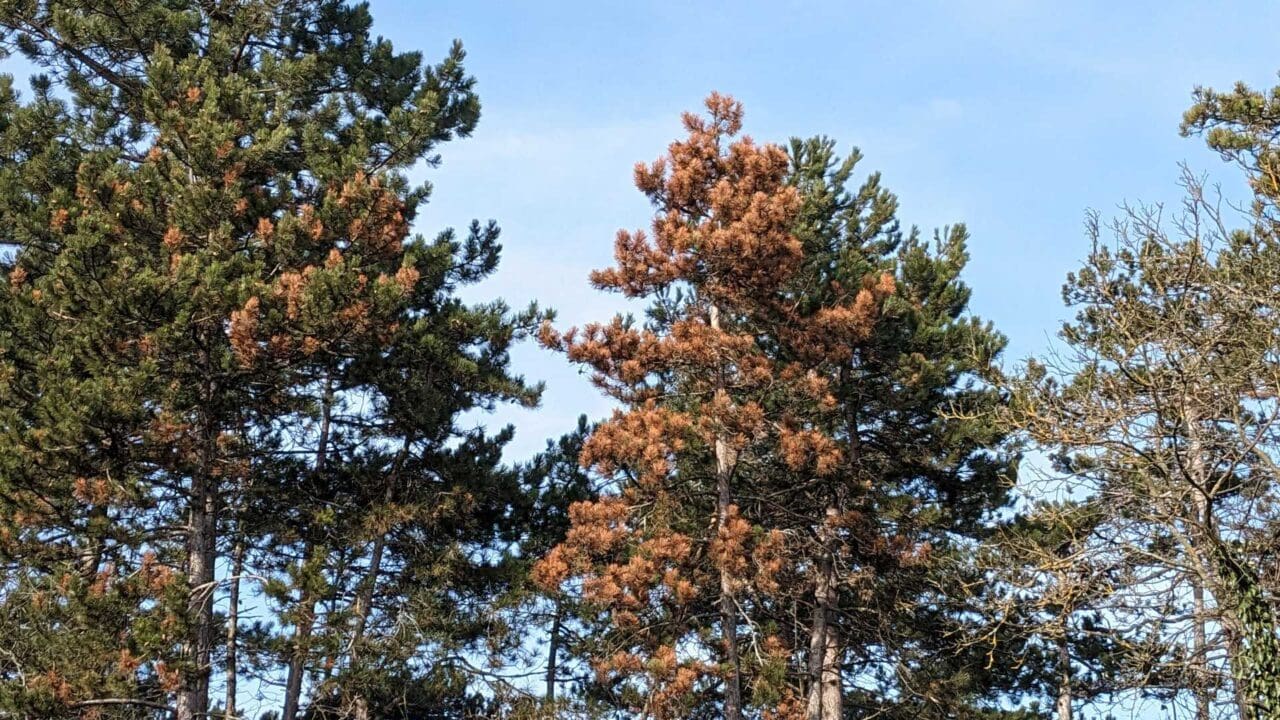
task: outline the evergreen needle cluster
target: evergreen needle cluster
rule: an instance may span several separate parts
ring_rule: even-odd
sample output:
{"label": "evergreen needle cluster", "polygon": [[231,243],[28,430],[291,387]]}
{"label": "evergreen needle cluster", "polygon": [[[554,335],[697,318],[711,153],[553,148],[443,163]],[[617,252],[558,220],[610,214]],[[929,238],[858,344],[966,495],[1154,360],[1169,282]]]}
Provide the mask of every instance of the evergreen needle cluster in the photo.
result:
{"label": "evergreen needle cluster", "polygon": [[[0,716],[105,720],[510,718],[804,720],[1070,717],[1138,697],[1192,710],[1196,717],[1280,718],[1280,92],[1198,90],[1183,125],[1244,171],[1255,194],[1250,208],[1229,211],[1191,174],[1180,213],[1133,207],[1112,223],[1090,217],[1091,254],[1063,291],[1075,312],[1056,351],[1011,372],[1000,365],[1006,338],[968,310],[968,232],[960,224],[926,235],[899,220],[897,198],[826,137],[760,144],[742,135],[744,107],[714,92],[658,160],[635,167],[635,184],[654,206],[649,229],[618,233],[614,265],[590,276],[596,288],[646,302],[644,313],[564,329],[546,309],[461,301],[458,291],[493,274],[501,249],[495,222],[418,234],[430,188],[407,177],[475,129],[481,109],[460,43],[436,61],[372,35],[369,7],[340,0],[0,0],[0,48],[39,69],[26,86],[0,75]],[[542,388],[511,365],[512,346],[536,341],[581,367],[617,408],[608,418],[587,418],[522,464],[502,458],[514,430],[475,422],[503,403],[536,407]],[[1018,467],[1026,451],[1043,454],[1051,492]]]}

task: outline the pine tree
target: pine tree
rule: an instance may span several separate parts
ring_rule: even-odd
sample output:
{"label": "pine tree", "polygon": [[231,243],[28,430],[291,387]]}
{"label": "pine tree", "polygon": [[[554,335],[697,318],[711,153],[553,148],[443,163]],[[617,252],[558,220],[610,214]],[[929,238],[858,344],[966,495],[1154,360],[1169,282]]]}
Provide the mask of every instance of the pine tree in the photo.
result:
{"label": "pine tree", "polygon": [[[540,566],[547,584],[579,577],[588,613],[600,612],[614,625],[597,657],[597,668],[618,701],[654,717],[766,713],[770,717],[840,718],[849,702],[863,711],[913,716],[992,711],[1017,680],[997,670],[973,671],[987,659],[965,640],[977,632],[961,581],[977,584],[980,570],[965,562],[1006,500],[1013,457],[1001,451],[1000,392],[988,383],[1004,338],[965,314],[969,291],[957,278],[967,259],[963,228],[953,228],[931,245],[898,229],[896,200],[872,175],[855,193],[845,189],[860,156],[839,159],[830,140],[794,141],[789,158],[775,147],[723,143],[738,128],[738,107],[713,95],[710,122],[686,116],[690,140],[677,142],[657,165],[637,167],[637,182],[658,207],[652,238],[620,232],[616,268],[593,275],[596,285],[653,300],[644,326],[624,318],[545,339],[596,371],[596,383],[627,407],[597,429],[584,447],[583,464],[619,483],[617,492],[573,507],[568,538]],[[768,182],[739,180],[738,167],[763,166],[770,161]],[[781,210],[734,213],[749,199]],[[876,675],[868,666],[896,668],[892,676]]]}
{"label": "pine tree", "polygon": [[[538,390],[509,372],[507,349],[544,317],[536,309],[514,314],[500,303],[468,308],[453,293],[493,271],[499,250],[496,227],[475,224],[466,237],[417,238],[408,231],[430,188],[409,186],[403,171],[419,162],[436,163],[438,145],[473,131],[480,109],[458,45],[436,66],[370,35],[368,7],[331,1],[222,3],[139,2],[17,2],[0,7],[3,42],[42,68],[26,101],[6,81],[0,89],[0,129],[7,151],[0,163],[4,290],[0,298],[1,554],[12,573],[2,595],[7,637],[15,637],[0,693],[6,711],[45,716],[168,708],[180,720],[206,716],[214,680],[254,669],[238,662],[241,648],[280,661],[263,672],[286,683],[284,718],[336,711],[363,718],[413,714],[425,706],[458,715],[479,702],[458,665],[420,663],[423,651],[447,655],[487,634],[474,600],[510,582],[503,555],[462,551],[501,546],[521,491],[517,475],[499,462],[508,431],[490,436],[458,424],[458,414],[507,401],[534,403]],[[219,627],[224,592],[266,594],[280,611],[277,637],[267,628]],[[421,621],[407,635],[391,614],[402,609]]]}
{"label": "pine tree", "polygon": [[[993,707],[1015,681],[974,654],[963,639],[976,632],[962,589],[982,584],[971,553],[995,523],[994,511],[1006,504],[1015,458],[1006,448],[997,413],[1004,399],[990,381],[1005,338],[966,311],[970,292],[959,277],[968,259],[964,227],[946,229],[927,243],[914,229],[904,234],[897,216],[897,200],[872,173],[853,191],[848,186],[862,155],[837,156],[833,140],[792,140],[790,182],[800,190],[805,203],[796,233],[805,244],[805,271],[791,283],[794,303],[815,310],[830,304],[843,289],[875,276],[891,278],[893,288],[868,336],[847,346],[845,360],[821,367],[834,406],[821,427],[840,451],[841,462],[826,477],[803,473],[785,456],[762,476],[787,483],[774,489],[775,507],[761,506],[758,512],[786,531],[807,573],[792,585],[805,591],[778,608],[777,623],[798,615],[809,621],[795,631],[795,646],[808,648],[802,675],[809,718],[841,718],[850,704],[859,712],[917,717],[978,713],[983,706]],[[884,675],[867,667],[893,668]],[[804,519],[790,526],[784,518]]]}
{"label": "pine tree", "polygon": [[1137,691],[1157,700],[1184,688],[1201,687],[1207,678],[1151,673],[1152,659],[1164,656],[1170,649],[1158,634],[1144,633],[1142,623],[1152,620],[1145,607],[1127,607],[1119,589],[1144,583],[1144,569],[1099,537],[1096,529],[1108,512],[1094,500],[1060,502],[1039,499],[985,541],[977,564],[996,578],[982,587],[977,602],[991,625],[978,641],[989,653],[988,666],[1003,662],[1025,668],[1019,677],[1020,703],[1030,708],[1052,707],[1055,720],[1071,720],[1080,706],[1105,704]]}
{"label": "pine tree", "polygon": [[598,500],[595,479],[578,463],[583,446],[594,426],[582,415],[573,431],[547,443],[547,448],[522,466],[522,475],[527,494],[525,504],[515,524],[525,532],[519,543],[521,570],[510,624],[520,630],[524,643],[507,660],[509,668],[524,668],[541,675],[540,694],[534,691],[516,699],[509,711],[512,718],[543,718],[596,717],[589,672],[582,661],[587,658],[600,627],[589,620],[575,595],[558,587],[541,589],[533,580],[532,570],[536,562],[564,540],[570,526],[569,510],[574,504]]}
{"label": "pine tree", "polygon": [[616,248],[617,266],[591,276],[597,286],[654,301],[643,327],[626,317],[561,334],[547,328],[543,341],[593,369],[596,383],[625,407],[596,428],[583,448],[582,463],[619,484],[617,492],[571,507],[572,528],[538,568],[544,584],[554,587],[572,577],[581,578],[584,603],[607,616],[615,631],[595,666],[604,682],[614,684],[622,702],[648,717],[688,717],[711,713],[736,720],[751,706],[776,717],[798,717],[803,704],[785,681],[790,650],[775,629],[757,624],[754,611],[782,591],[777,576],[786,570],[784,534],[759,524],[744,509],[756,494],[754,466],[785,455],[793,467],[825,475],[839,462],[840,452],[816,423],[832,406],[828,385],[814,368],[848,359],[847,348],[866,337],[893,282],[874,273],[840,291],[819,307],[802,308],[793,302],[788,285],[803,271],[805,248],[793,232],[803,203],[799,191],[787,184],[788,159],[781,147],[731,139],[741,128],[741,108],[735,101],[715,94],[707,100],[708,118],[684,115],[689,138],[672,144],[666,157],[636,168],[636,184],[657,207],[652,234],[619,232]]}

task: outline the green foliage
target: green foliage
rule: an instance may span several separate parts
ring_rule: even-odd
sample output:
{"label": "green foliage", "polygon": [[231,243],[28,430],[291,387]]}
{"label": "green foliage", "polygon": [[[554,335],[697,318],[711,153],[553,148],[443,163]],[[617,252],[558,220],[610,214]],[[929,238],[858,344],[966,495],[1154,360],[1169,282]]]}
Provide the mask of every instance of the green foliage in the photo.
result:
{"label": "green foliage", "polygon": [[1222,593],[1231,607],[1235,608],[1235,616],[1241,635],[1240,647],[1234,651],[1232,670],[1236,681],[1242,689],[1246,706],[1240,709],[1243,717],[1260,720],[1280,716],[1280,639],[1277,635],[1277,620],[1265,587],[1258,579],[1258,573],[1252,568],[1238,561],[1229,551],[1219,548],[1217,564],[1224,586]]}
{"label": "green foliage", "polygon": [[[454,293],[495,270],[500,247],[493,223],[426,239],[408,231],[431,187],[409,185],[404,172],[419,163],[436,164],[439,145],[474,130],[480,107],[457,44],[434,66],[371,35],[368,7],[335,1],[216,3],[140,1],[123,3],[7,2],[0,6],[0,41],[44,70],[21,99],[8,77],[0,85],[0,220],[4,225],[0,299],[0,501],[4,513],[0,555],[12,571],[0,605],[32,638],[0,662],[4,711],[45,714],[109,698],[173,705],[180,718],[200,716],[208,706],[213,662],[231,651],[215,640],[224,588],[237,583],[271,600],[278,624],[234,635],[238,651],[260,660],[237,671],[289,677],[296,707],[303,677],[310,677],[310,714],[362,704],[389,718],[392,698],[413,696],[410,715],[433,703],[459,716],[475,690],[463,666],[428,662],[492,640],[492,621],[478,600],[501,594],[516,572],[504,549],[519,538],[511,520],[524,495],[520,479],[499,457],[511,433],[467,429],[458,416],[508,402],[535,404],[539,389],[508,370],[508,350],[547,315],[535,308],[513,312],[500,302],[468,307]],[[223,568],[234,547],[245,548],[234,578]]]}
{"label": "green foliage", "polygon": [[840,566],[842,588],[837,616],[846,649],[847,676],[867,690],[851,694],[846,703],[862,712],[916,717],[976,713],[1020,692],[1018,662],[1011,655],[994,665],[975,640],[983,630],[970,595],[986,581],[971,565],[974,545],[990,533],[998,510],[1007,504],[1018,457],[1004,450],[1005,429],[997,419],[1005,397],[991,382],[1005,340],[991,326],[967,314],[970,291],[960,278],[968,259],[964,226],[944,229],[927,242],[914,228],[904,233],[897,217],[897,200],[873,173],[854,191],[848,186],[862,154],[838,158],[831,139],[792,140],[792,180],[805,197],[804,220],[796,232],[807,248],[808,271],[794,283],[797,301],[819,308],[829,294],[862,284],[867,277],[890,272],[896,284],[867,342],[831,378],[838,420],[831,432],[847,446],[850,460],[834,478],[798,483],[788,495],[788,510],[803,508],[815,520],[805,532],[817,533],[826,507],[860,518],[845,536]]}

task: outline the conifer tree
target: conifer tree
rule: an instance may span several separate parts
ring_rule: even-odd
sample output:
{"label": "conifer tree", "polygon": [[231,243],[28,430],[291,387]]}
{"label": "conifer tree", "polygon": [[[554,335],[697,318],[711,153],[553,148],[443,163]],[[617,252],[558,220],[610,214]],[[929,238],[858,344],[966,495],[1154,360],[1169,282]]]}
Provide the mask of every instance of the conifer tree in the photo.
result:
{"label": "conifer tree", "polygon": [[[507,348],[544,317],[535,310],[512,314],[502,303],[465,307],[453,292],[491,273],[498,259],[497,228],[476,223],[466,236],[411,237],[409,228],[431,188],[410,186],[403,172],[417,162],[435,163],[437,146],[474,129],[480,109],[458,45],[436,66],[371,35],[368,7],[335,0],[212,2],[32,2],[0,4],[3,44],[43,69],[25,100],[6,78],[0,90],[0,214],[4,245],[0,343],[0,555],[11,572],[3,590],[4,625],[15,643],[0,664],[0,702],[9,713],[54,717],[89,712],[170,712],[180,720],[207,717],[213,683],[257,670],[286,683],[282,716],[386,717],[430,711],[458,715],[478,703],[459,664],[423,663],[424,652],[446,656],[486,635],[474,601],[509,582],[503,556],[463,552],[501,542],[522,488],[498,456],[508,433],[487,434],[460,426],[457,414],[507,401],[533,403],[538,391],[508,370]],[[271,597],[281,624],[243,633],[227,592]],[[243,713],[230,689],[222,714]],[[422,622],[397,623],[402,612]]]}
{"label": "conifer tree", "polygon": [[846,287],[819,308],[800,308],[788,294],[788,284],[802,272],[805,248],[793,232],[803,203],[798,191],[787,184],[788,159],[781,147],[731,139],[741,128],[741,106],[715,93],[707,101],[708,117],[684,115],[688,139],[674,142],[663,159],[636,168],[636,183],[657,208],[652,234],[619,232],[615,267],[592,274],[594,285],[654,302],[643,325],[624,317],[559,334],[548,327],[542,340],[593,370],[596,384],[624,407],[597,427],[583,447],[582,464],[619,483],[616,492],[573,506],[567,540],[550,552],[538,569],[549,587],[579,577],[587,606],[605,614],[615,629],[610,650],[596,659],[601,678],[620,687],[622,701],[647,718],[691,717],[709,713],[738,720],[752,707],[773,717],[801,717],[802,701],[785,682],[790,649],[775,629],[755,623],[755,608],[780,592],[785,537],[744,514],[752,466],[782,454],[822,477],[839,462],[840,452],[815,420],[831,410],[830,386],[814,369],[849,358],[847,348],[866,337],[893,282],[876,273]]}
{"label": "conifer tree", "polygon": [[[991,712],[1016,688],[1017,673],[993,669],[966,639],[980,631],[962,588],[981,584],[980,571],[965,559],[990,529],[992,511],[1006,502],[1013,457],[1000,449],[1004,432],[993,413],[1003,396],[987,383],[1004,338],[965,313],[969,291],[958,278],[967,258],[963,228],[952,229],[931,245],[899,230],[896,200],[873,175],[854,192],[845,189],[860,156],[839,159],[830,140],[793,141],[786,167],[781,156],[768,185],[754,187],[755,198],[785,197],[787,212],[735,242],[769,243],[781,259],[732,264],[761,253],[755,246],[718,245],[716,231],[737,218],[722,210],[736,182],[732,160],[747,153],[735,145],[723,151],[720,135],[737,129],[736,108],[713,95],[711,123],[686,116],[691,140],[673,144],[667,159],[637,169],[637,181],[658,206],[653,240],[621,232],[617,246],[618,268],[593,275],[596,285],[654,299],[643,328],[623,319],[546,339],[595,370],[597,383],[628,406],[587,440],[584,464],[619,482],[618,492],[573,508],[569,537],[540,566],[545,583],[580,577],[586,608],[603,612],[614,624],[596,665],[621,702],[656,716],[730,713],[734,678],[750,691],[739,706],[774,717],[843,718],[849,697],[860,711],[909,716]],[[739,633],[753,643],[748,666],[731,654]],[[709,621],[726,595],[732,599],[734,619]],[[673,651],[696,647],[693,638],[716,640],[682,661]],[[670,705],[671,688],[682,690],[686,705]],[[655,552],[673,539],[682,545],[668,556]],[[706,186],[711,213],[692,191]],[[713,318],[739,335],[716,334]],[[733,465],[729,483],[722,483],[725,458]],[[888,677],[866,668],[895,668]]]}
{"label": "conifer tree", "polygon": [[893,287],[867,337],[846,346],[844,361],[819,367],[834,404],[820,429],[835,442],[842,459],[827,476],[815,476],[786,456],[764,476],[787,483],[773,490],[776,506],[758,511],[774,518],[806,518],[787,532],[805,567],[820,569],[798,584],[811,592],[782,611],[811,619],[795,643],[808,646],[806,674],[808,716],[814,720],[843,717],[846,700],[862,713],[914,717],[978,714],[982,707],[994,708],[1018,681],[975,653],[962,639],[979,630],[965,619],[974,615],[961,588],[981,586],[982,578],[972,563],[972,552],[995,525],[994,511],[1007,504],[1016,458],[1004,444],[1006,432],[996,415],[1004,396],[991,382],[1005,339],[988,324],[968,314],[969,289],[960,278],[968,259],[965,227],[949,227],[927,242],[916,230],[902,231],[895,197],[873,172],[854,190],[848,186],[862,156],[856,151],[840,159],[831,139],[792,140],[790,181],[805,201],[796,232],[805,245],[805,270],[790,283],[794,302],[812,312],[835,301],[841,291],[873,276],[891,278]]}
{"label": "conifer tree", "polygon": [[[525,650],[524,662],[542,670],[542,693],[533,704],[533,715],[540,718],[590,717],[595,700],[591,691],[593,687],[583,662],[602,627],[589,621],[575,596],[561,588],[539,588],[528,571],[522,574],[520,605],[512,624],[522,628],[527,637],[532,628],[545,633],[545,638]],[[583,445],[593,428],[585,416],[580,416],[574,430],[553,441],[548,441],[546,449],[525,465],[523,474],[528,495],[523,517],[516,523],[525,534],[520,543],[520,555],[526,571],[564,539],[570,528],[569,508],[576,503],[594,501],[598,496],[594,478],[579,463]]]}
{"label": "conifer tree", "polygon": [[1159,700],[1183,688],[1197,687],[1204,679],[1189,675],[1151,674],[1152,659],[1168,652],[1164,637],[1145,631],[1153,619],[1146,605],[1128,606],[1118,588],[1145,584],[1147,571],[1100,538],[1095,529],[1107,513],[1096,501],[1066,502],[1039,500],[1002,527],[984,543],[976,563],[996,579],[984,587],[977,601],[990,626],[974,639],[989,653],[988,666],[1000,662],[1021,665],[1018,701],[1029,708],[1052,707],[1054,720],[1071,720],[1084,704],[1098,706],[1136,692]]}

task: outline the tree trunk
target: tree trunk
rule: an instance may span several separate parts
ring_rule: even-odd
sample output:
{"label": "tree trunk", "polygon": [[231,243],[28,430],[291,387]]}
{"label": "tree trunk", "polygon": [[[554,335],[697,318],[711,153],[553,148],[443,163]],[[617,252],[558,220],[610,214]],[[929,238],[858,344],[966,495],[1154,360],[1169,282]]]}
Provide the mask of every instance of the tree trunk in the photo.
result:
{"label": "tree trunk", "polygon": [[[1215,520],[1214,496],[1210,494],[1210,470],[1202,454],[1197,414],[1188,409],[1185,419],[1189,434],[1188,448],[1194,518],[1190,524],[1199,576],[1193,578],[1197,616],[1195,629],[1198,654],[1195,660],[1197,670],[1208,676],[1207,641],[1204,635],[1206,586],[1212,590],[1216,602],[1215,619],[1236,633],[1234,640],[1228,643],[1229,661],[1236,686],[1235,695],[1243,720],[1269,720],[1280,715],[1280,644],[1276,637],[1277,621],[1269,603],[1262,592],[1253,569],[1233,556],[1228,544],[1219,536]],[[1206,682],[1197,682],[1197,719],[1208,717],[1211,703]]]}
{"label": "tree trunk", "polygon": [[558,656],[561,639],[563,607],[561,599],[557,597],[554,603],[553,614],[553,620],[549,635],[548,663],[545,678],[545,691],[544,695],[547,706],[554,707],[556,699],[556,693],[558,666]]}
{"label": "tree trunk", "polygon": [[293,640],[286,684],[284,703],[280,720],[296,720],[299,707],[308,644],[313,632],[315,613],[315,600],[305,591],[299,604],[306,609],[298,624]]}
{"label": "tree trunk", "polygon": [[835,617],[838,600],[838,590],[835,578],[835,561],[831,550],[830,521],[837,513],[834,507],[825,511],[828,519],[821,530],[821,541],[824,549],[818,567],[814,590],[814,609],[810,635],[808,668],[809,680],[807,714],[808,720],[842,720],[843,687],[842,678],[843,650]]}
{"label": "tree trunk", "polygon": [[213,630],[213,595],[216,512],[216,495],[211,478],[202,472],[193,482],[186,547],[186,559],[189,600],[189,610],[192,614],[192,623],[183,647],[182,656],[191,665],[184,671],[182,684],[177,693],[175,716],[177,720],[203,720],[207,714],[209,694],[210,660]]}
{"label": "tree trunk", "polygon": [[[307,589],[302,591],[299,604],[304,611],[295,631],[286,684],[284,703],[280,720],[296,720],[300,699],[307,649],[314,627],[316,600]],[[325,387],[321,409],[321,419],[312,473],[317,477],[324,471],[328,452],[332,407],[334,399],[332,374],[325,377]],[[302,558],[304,573],[316,550],[314,543],[308,542]]]}
{"label": "tree trunk", "polygon": [[1209,671],[1206,624],[1205,579],[1211,576],[1211,571],[1202,555],[1215,540],[1209,535],[1212,531],[1212,512],[1208,495],[1208,479],[1203,456],[1197,413],[1191,404],[1187,403],[1184,418],[1186,423],[1188,438],[1186,466],[1191,478],[1194,519],[1189,529],[1195,546],[1193,561],[1198,569],[1191,577],[1194,611],[1192,668],[1195,682],[1193,690],[1196,702],[1196,720],[1209,720],[1211,707],[1208,683]]}
{"label": "tree trunk", "polygon": [[1058,640],[1057,652],[1058,656],[1058,688],[1056,704],[1056,720],[1072,720],[1073,705],[1072,672],[1069,645],[1066,635],[1067,630],[1064,624],[1062,631],[1062,635]]}
{"label": "tree trunk", "polygon": [[823,680],[827,642],[827,608],[825,603],[826,587],[829,583],[829,574],[825,566],[819,570],[815,588],[813,614],[810,634],[808,664],[808,692],[807,715],[808,720],[822,720]]}
{"label": "tree trunk", "polygon": [[1233,627],[1238,639],[1234,644],[1239,650],[1230,659],[1233,677],[1237,686],[1237,700],[1241,706],[1241,717],[1245,720],[1273,720],[1280,717],[1280,641],[1277,637],[1277,618],[1254,569],[1233,555],[1225,543],[1213,547],[1213,561],[1222,582],[1216,597],[1228,599],[1229,610],[1221,615],[1222,620]]}
{"label": "tree trunk", "polygon": [[[741,706],[740,665],[737,636],[737,612],[734,594],[734,580],[723,566],[720,570],[720,595],[719,606],[727,670],[725,679],[724,720],[741,720]],[[721,439],[717,438],[715,445],[717,470],[718,518],[721,528],[728,521],[731,498],[729,479],[732,471],[731,448]]]}
{"label": "tree trunk", "polygon": [[103,544],[102,539],[97,533],[101,532],[100,525],[105,523],[108,519],[108,513],[107,506],[102,504],[94,504],[89,512],[89,519],[87,526],[89,533],[78,555],[76,565],[81,577],[91,583],[101,568],[103,553]]}
{"label": "tree trunk", "polygon": [[[371,553],[368,575],[357,598],[354,613],[355,617],[349,654],[350,665],[354,667],[359,659],[360,646],[363,638],[385,549],[385,534],[380,534],[375,540]],[[352,701],[352,713],[355,720],[369,720],[369,708],[368,701],[363,692],[356,692]]]}
{"label": "tree trunk", "polygon": [[[1227,651],[1228,662],[1232,662],[1244,650],[1240,638],[1240,631],[1237,627],[1233,617],[1225,613],[1221,619]],[[1242,683],[1232,680],[1233,699],[1237,708],[1238,717],[1242,720],[1250,720],[1250,706]]]}
{"label": "tree trunk", "polygon": [[[807,711],[808,720],[843,720],[843,647],[838,618],[839,592],[837,579],[836,542],[833,524],[839,514],[840,497],[832,497],[818,529],[818,540],[821,547],[814,590],[814,609],[810,636],[808,669],[809,681]],[[861,451],[857,407],[850,407],[844,419],[848,442],[848,466],[856,473],[859,468]],[[849,381],[849,365],[840,369],[839,384],[844,387]]]}
{"label": "tree trunk", "polygon": [[1195,678],[1196,720],[1211,720],[1211,702],[1209,681],[1209,670],[1207,658],[1206,608],[1204,587],[1200,577],[1194,575],[1191,579],[1193,586],[1194,623],[1193,634],[1193,662],[1195,670]]}
{"label": "tree trunk", "polygon": [[240,589],[240,577],[243,572],[245,548],[243,535],[240,535],[233,550],[227,616],[225,672],[226,676],[225,715],[226,720],[238,720],[237,706],[238,636],[238,616]]}
{"label": "tree trunk", "polygon": [[[358,660],[370,613],[385,552],[388,529],[378,533],[371,548],[368,572],[361,584],[353,610],[354,619],[348,654],[349,664],[354,667]],[[392,502],[401,471],[413,441],[412,437],[407,437],[393,464],[385,485],[383,501],[387,506]],[[352,714],[356,720],[369,720],[368,700],[363,693],[356,692],[352,700]]]}
{"label": "tree trunk", "polygon": [[[742,707],[739,653],[737,635],[737,610],[734,595],[734,580],[726,568],[721,567],[719,608],[724,646],[724,660],[726,665],[724,699],[724,720],[740,720]],[[714,449],[716,466],[717,510],[718,527],[723,528],[727,522],[732,504],[731,478],[736,460],[736,453],[721,436],[715,439]],[[720,319],[718,307],[713,304],[709,310],[710,327],[714,330],[720,330]]]}
{"label": "tree trunk", "polygon": [[828,620],[822,679],[822,720],[843,720],[843,693],[842,676],[843,650],[838,626]]}
{"label": "tree trunk", "polygon": [[[188,587],[187,608],[191,621],[180,652],[184,661],[181,684],[176,693],[175,720],[205,720],[208,712],[213,626],[213,604],[215,572],[218,488],[213,471],[216,460],[218,432],[211,418],[206,416],[201,419],[200,456],[191,480],[185,550],[185,565]],[[207,402],[216,395],[216,384],[210,379],[202,390]]]}

